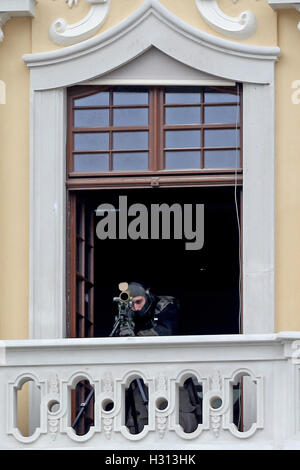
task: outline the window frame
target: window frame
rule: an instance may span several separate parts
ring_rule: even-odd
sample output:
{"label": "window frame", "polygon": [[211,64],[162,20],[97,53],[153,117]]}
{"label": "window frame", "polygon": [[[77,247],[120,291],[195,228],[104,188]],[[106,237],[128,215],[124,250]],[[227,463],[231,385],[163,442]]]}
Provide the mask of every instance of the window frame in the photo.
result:
{"label": "window frame", "polygon": [[[30,102],[31,108],[30,131],[30,281],[29,305],[30,338],[60,338],[65,336],[66,328],[66,239],[66,224],[68,208],[66,204],[66,156],[67,88],[97,78],[104,79],[111,71],[120,69],[153,47],[180,63],[190,67],[199,74],[198,80],[194,75],[191,79],[203,82],[203,72],[206,82],[219,80],[243,83],[243,168],[243,285],[244,333],[255,334],[273,333],[275,329],[275,252],[274,248],[275,228],[275,66],[281,51],[277,46],[257,46],[229,40],[205,33],[185,22],[155,0],[149,0],[115,26],[87,40],[66,48],[39,53],[23,55],[23,59],[30,70]],[[190,84],[189,77],[165,77],[151,69],[142,83],[163,83]],[[146,184],[145,178],[124,178],[123,183],[133,184],[132,179],[137,180],[135,184],[141,187]],[[151,176],[153,185],[165,185],[167,176]],[[108,187],[104,177],[93,182],[97,189],[100,179],[103,188]],[[81,188],[80,177],[73,180],[73,187]],[[122,78],[138,83],[133,73]],[[109,187],[118,187],[119,182],[111,177]],[[182,184],[188,177],[180,174],[178,184]],[[194,176],[196,185],[203,184],[203,179]]]}
{"label": "window frame", "polygon": [[[114,127],[110,118],[110,125],[105,127],[75,127],[73,110],[78,108],[73,106],[73,99],[85,97],[101,91],[107,91],[111,92],[121,87],[94,85],[81,85],[72,87],[68,90],[67,103],[68,128],[67,133],[67,189],[78,189],[101,186],[107,182],[106,177],[113,179],[112,184],[124,184],[124,176],[130,176],[134,186],[139,181],[133,178],[143,176],[146,186],[153,185],[152,176],[164,177],[165,184],[177,184],[179,175],[185,176],[184,184],[226,185],[237,184],[242,184],[243,164],[243,101],[242,84],[237,84],[236,87],[228,87],[212,86],[198,87],[201,91],[201,123],[195,125],[191,124],[184,125],[164,124],[164,108],[171,106],[164,103],[165,89],[170,87],[159,86],[135,87],[149,90],[149,122],[147,128],[149,133],[148,160],[148,169],[140,170],[116,170],[88,172],[80,172],[74,171],[73,154],[78,153],[73,148],[73,134],[80,132],[96,132],[100,129],[110,133],[110,149],[97,153],[109,153],[110,169],[113,151],[111,134],[116,130],[121,132],[145,130],[146,126],[142,128],[138,126]],[[240,160],[240,166],[236,168],[204,168],[204,129],[239,129],[240,140],[239,144]],[[201,143],[199,149],[201,157],[201,167],[193,169],[184,168],[178,169],[165,169],[165,131],[170,130],[193,130],[191,129],[201,130]],[[236,103],[222,103],[204,104],[203,98],[204,92],[211,89],[223,92],[238,91],[240,99],[238,104],[240,111],[240,118],[239,123],[208,124],[204,123],[204,110],[206,106],[229,106]],[[188,89],[191,87],[182,85],[179,89]],[[227,149],[227,147],[212,148],[212,150],[216,149],[220,150]],[[110,99],[109,109],[114,108]],[[183,105],[178,104],[171,107],[179,107]],[[177,149],[170,148],[171,152]],[[145,150],[136,150],[140,153]],[[131,88],[127,86],[123,89]],[[237,147],[229,147],[235,149]]]}

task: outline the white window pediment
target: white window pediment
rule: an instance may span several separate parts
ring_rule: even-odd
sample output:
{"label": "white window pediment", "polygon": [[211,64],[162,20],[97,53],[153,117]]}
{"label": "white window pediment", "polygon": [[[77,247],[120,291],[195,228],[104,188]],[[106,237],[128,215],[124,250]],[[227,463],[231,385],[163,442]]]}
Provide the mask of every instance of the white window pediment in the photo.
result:
{"label": "white window pediment", "polygon": [[153,46],[178,61],[188,66],[206,73],[234,81],[257,83],[270,83],[273,79],[273,66],[280,53],[279,48],[247,45],[222,39],[208,34],[184,22],[160,4],[158,0],[146,0],[144,4],[123,21],[105,32],[78,44],[54,51],[34,54],[27,54],[22,57],[31,70],[31,81],[33,89],[51,89],[76,84],[103,75],[135,59]]}
{"label": "white window pediment", "polygon": [[188,85],[190,80],[202,80],[202,84],[210,84],[212,80],[219,80],[223,83],[242,82],[244,87],[243,120],[244,131],[243,146],[244,171],[243,224],[243,280],[244,333],[267,333],[274,331],[274,64],[281,51],[276,47],[265,47],[251,46],[217,38],[192,27],[177,17],[155,0],[148,0],[121,23],[99,35],[78,44],[55,51],[23,56],[31,75],[31,183],[30,306],[31,338],[50,338],[63,337],[65,333],[65,222],[66,96],[66,87],[94,80],[137,80],[143,83],[158,80],[171,80],[170,75],[160,66],[164,61],[172,70],[174,80],[179,80],[181,85]]}
{"label": "white window pediment", "polygon": [[211,75],[186,65],[165,54],[155,47],[152,47],[133,60],[110,72],[98,78],[83,82],[83,84],[89,84],[94,85],[98,84],[121,85],[137,84],[152,85],[176,85],[179,83],[198,86],[204,85],[227,86],[234,86],[235,82]]}

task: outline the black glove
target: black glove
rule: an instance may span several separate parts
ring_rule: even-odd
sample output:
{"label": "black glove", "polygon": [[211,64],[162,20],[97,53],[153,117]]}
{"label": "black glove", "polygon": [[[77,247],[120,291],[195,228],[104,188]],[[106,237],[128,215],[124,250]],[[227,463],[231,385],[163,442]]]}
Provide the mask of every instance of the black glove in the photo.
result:
{"label": "black glove", "polygon": [[128,324],[125,324],[120,326],[119,336],[122,337],[131,336],[135,336],[134,332],[133,331],[129,326]]}

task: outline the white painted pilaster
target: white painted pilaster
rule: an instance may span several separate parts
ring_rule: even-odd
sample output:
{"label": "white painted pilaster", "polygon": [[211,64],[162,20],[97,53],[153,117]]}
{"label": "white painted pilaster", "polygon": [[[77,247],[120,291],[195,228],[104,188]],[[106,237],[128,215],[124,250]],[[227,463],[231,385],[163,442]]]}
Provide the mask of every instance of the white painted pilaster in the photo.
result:
{"label": "white painted pilaster", "polygon": [[65,219],[65,149],[66,143],[65,90],[61,89],[32,93],[31,111],[32,125],[31,145],[30,218],[30,335],[33,338],[56,338],[63,337],[65,332]]}
{"label": "white painted pilaster", "polygon": [[274,278],[274,187],[275,139],[274,88],[273,84],[253,86],[245,83],[243,89],[243,165],[244,169],[243,188],[243,317],[243,333],[265,333],[274,332],[275,325]]}

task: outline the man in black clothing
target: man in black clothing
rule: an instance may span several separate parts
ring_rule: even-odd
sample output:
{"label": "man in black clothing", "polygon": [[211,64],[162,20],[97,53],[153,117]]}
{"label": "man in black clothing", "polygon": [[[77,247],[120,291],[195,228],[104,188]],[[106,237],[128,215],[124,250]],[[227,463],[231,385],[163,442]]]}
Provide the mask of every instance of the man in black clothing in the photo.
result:
{"label": "man in black clothing", "polygon": [[[154,296],[145,284],[138,282],[130,282],[128,286],[128,291],[130,294],[132,305],[131,309],[133,314],[132,317],[134,324],[134,332],[126,325],[121,325],[119,332],[119,336],[155,336],[176,335],[178,332],[178,313],[179,307],[178,302],[174,297],[164,296]],[[139,379],[132,382],[126,393],[126,425],[132,434],[140,433],[144,427],[148,422],[148,390],[143,381]]]}
{"label": "man in black clothing", "polygon": [[[151,293],[149,288],[143,284],[138,282],[130,282],[128,286],[128,290],[132,299],[132,306],[134,326],[134,332],[125,326],[121,327],[118,336],[169,336],[178,334],[178,321],[179,303],[174,297],[166,296],[155,296]],[[126,393],[126,425],[132,434],[137,434],[141,432],[144,427],[148,422],[148,390],[143,381],[139,379],[132,382]],[[190,377],[179,390],[179,422],[186,433],[190,433],[196,430],[201,418],[200,403],[192,380]]]}
{"label": "man in black clothing", "polygon": [[[128,286],[128,290],[132,299],[133,320],[135,325],[134,332],[135,336],[157,336],[174,335],[178,334],[178,316],[179,306],[178,302],[174,297],[166,296],[155,296],[151,293],[149,288],[143,284],[138,282],[130,282]],[[127,336],[132,335],[126,328],[121,328],[119,335],[122,336]]]}

